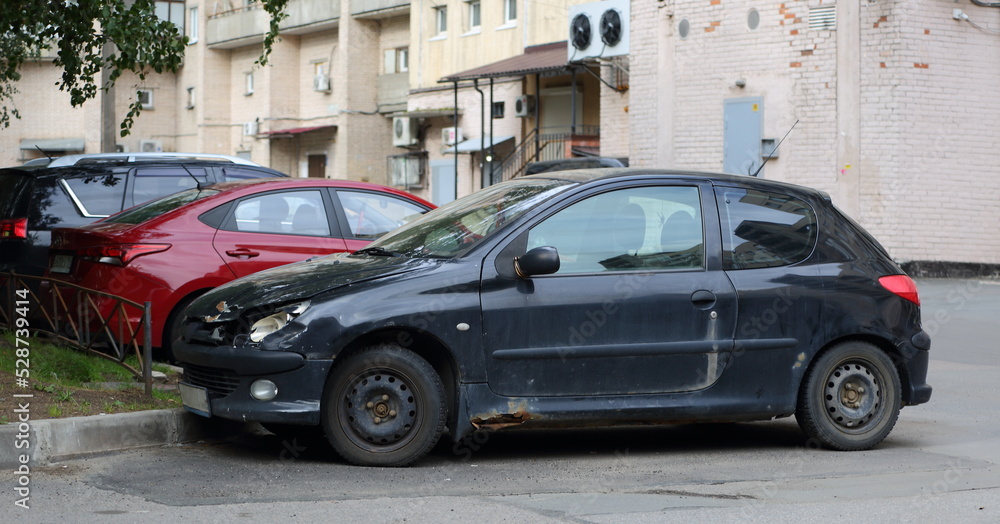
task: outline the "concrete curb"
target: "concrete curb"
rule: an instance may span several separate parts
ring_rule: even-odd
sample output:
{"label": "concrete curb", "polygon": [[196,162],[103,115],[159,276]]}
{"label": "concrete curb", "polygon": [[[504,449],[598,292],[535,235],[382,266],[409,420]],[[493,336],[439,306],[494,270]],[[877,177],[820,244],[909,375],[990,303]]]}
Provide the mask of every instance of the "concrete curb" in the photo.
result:
{"label": "concrete curb", "polygon": [[29,466],[38,466],[91,454],[200,440],[225,438],[249,430],[248,424],[216,419],[210,420],[190,413],[181,408],[175,409],[56,419],[33,420],[28,422],[28,438],[24,439],[24,425],[15,418],[11,423],[0,425],[0,468],[18,468],[22,462],[22,456],[27,455]]}

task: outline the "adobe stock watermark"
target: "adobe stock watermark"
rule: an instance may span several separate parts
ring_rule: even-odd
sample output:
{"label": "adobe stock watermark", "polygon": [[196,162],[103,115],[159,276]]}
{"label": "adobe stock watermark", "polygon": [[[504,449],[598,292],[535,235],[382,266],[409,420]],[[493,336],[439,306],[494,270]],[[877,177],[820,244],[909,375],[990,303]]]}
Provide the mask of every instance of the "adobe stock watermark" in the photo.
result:
{"label": "adobe stock watermark", "polygon": [[[14,445],[17,455],[17,466],[14,472],[15,484],[13,488],[16,497],[13,505],[25,509],[30,509],[31,483],[31,416],[30,405],[33,393],[14,393],[13,395],[15,405],[13,421],[16,425]],[[26,289],[18,289],[13,292],[16,298],[13,302],[14,307],[12,321],[15,339],[15,391],[30,390],[31,361],[30,326],[29,318],[31,311],[30,291]]]}

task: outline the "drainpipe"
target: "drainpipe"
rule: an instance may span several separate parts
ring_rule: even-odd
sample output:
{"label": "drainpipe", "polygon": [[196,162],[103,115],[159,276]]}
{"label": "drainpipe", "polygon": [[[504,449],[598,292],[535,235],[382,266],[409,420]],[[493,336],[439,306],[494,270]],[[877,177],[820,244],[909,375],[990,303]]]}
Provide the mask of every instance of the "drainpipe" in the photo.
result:
{"label": "drainpipe", "polygon": [[[458,200],[459,168],[459,160],[458,143],[456,139],[454,146],[454,169],[455,173],[454,192],[454,199]],[[458,126],[458,81],[453,82],[454,102],[453,126],[457,128]]]}
{"label": "drainpipe", "polygon": [[489,174],[490,184],[495,183],[495,177],[493,161],[495,156],[494,149],[494,125],[492,113],[493,112],[494,96],[494,78],[490,77],[490,98],[491,108],[489,113],[490,115],[490,135],[491,139],[490,141],[488,158],[490,167]]}
{"label": "drainpipe", "polygon": [[[485,161],[485,117],[484,113],[485,99],[485,95],[478,85],[478,79],[474,79],[474,89],[480,94],[481,102],[481,147],[480,151],[481,171],[481,188],[485,188],[487,186],[486,182]],[[491,143],[492,141],[492,137],[490,137]]]}

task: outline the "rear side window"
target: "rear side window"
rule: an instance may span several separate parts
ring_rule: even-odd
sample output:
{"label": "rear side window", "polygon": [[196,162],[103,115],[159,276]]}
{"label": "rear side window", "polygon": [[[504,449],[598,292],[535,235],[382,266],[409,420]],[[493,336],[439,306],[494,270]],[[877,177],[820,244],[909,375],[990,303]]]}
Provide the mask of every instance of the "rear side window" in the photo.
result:
{"label": "rear side window", "polygon": [[790,196],[773,192],[735,188],[716,188],[716,194],[722,225],[724,270],[735,270],[784,266],[800,262],[809,256],[815,246],[817,235],[817,224],[814,211],[806,202]]}
{"label": "rear side window", "polygon": [[91,176],[79,177],[67,177],[62,180],[64,187],[73,199],[83,215],[92,218],[99,218],[108,216],[122,210],[125,190],[125,175],[112,175]]}
{"label": "rear side window", "polygon": [[236,206],[233,218],[225,228],[233,231],[318,236],[330,236],[330,230],[327,209],[320,191],[316,190],[277,192],[241,200]]}
{"label": "rear side window", "polygon": [[194,168],[172,167],[170,168],[142,168],[136,170],[135,175],[134,187],[132,194],[134,203],[139,204],[157,198],[172,194],[186,189],[195,188],[199,184],[206,186],[209,182],[204,168]]}
{"label": "rear side window", "polygon": [[32,178],[11,169],[10,171],[0,172],[0,195],[4,195],[0,200],[0,219],[17,218],[24,218],[27,214],[27,205],[28,199],[27,192],[30,191]]}

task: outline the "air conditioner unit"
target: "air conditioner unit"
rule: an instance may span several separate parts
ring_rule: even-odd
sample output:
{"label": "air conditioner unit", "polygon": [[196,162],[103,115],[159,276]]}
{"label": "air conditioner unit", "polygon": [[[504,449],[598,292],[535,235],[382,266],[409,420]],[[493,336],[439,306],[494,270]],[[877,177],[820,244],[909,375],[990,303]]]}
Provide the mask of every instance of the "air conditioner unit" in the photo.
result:
{"label": "air conditioner unit", "polygon": [[443,145],[448,146],[454,145],[462,141],[463,137],[461,128],[455,127],[446,127],[441,130],[441,140]]}
{"label": "air conditioner unit", "polygon": [[405,147],[412,146],[417,144],[417,120],[406,117],[393,117],[393,146]]}
{"label": "air conditioner unit", "polygon": [[162,141],[158,140],[140,140],[139,145],[139,150],[144,153],[151,152],[162,152],[163,150]]}
{"label": "air conditioner unit", "polygon": [[252,122],[247,122],[243,124],[243,136],[256,136],[258,133],[258,122],[254,121],[250,121]]}
{"label": "air conditioner unit", "polygon": [[517,97],[516,96],[514,107],[515,116],[520,117],[525,117],[530,116],[534,113],[535,107],[535,99],[533,95],[522,95]]}
{"label": "air conditioner unit", "polygon": [[607,58],[629,54],[629,36],[630,4],[629,0],[604,0],[598,2],[569,6],[569,34],[567,48],[569,61],[579,61],[589,58]]}
{"label": "air conditioner unit", "polygon": [[314,83],[313,87],[314,91],[321,92],[329,92],[331,88],[330,76],[323,74],[318,75],[314,76]]}

